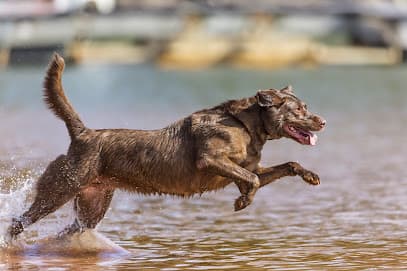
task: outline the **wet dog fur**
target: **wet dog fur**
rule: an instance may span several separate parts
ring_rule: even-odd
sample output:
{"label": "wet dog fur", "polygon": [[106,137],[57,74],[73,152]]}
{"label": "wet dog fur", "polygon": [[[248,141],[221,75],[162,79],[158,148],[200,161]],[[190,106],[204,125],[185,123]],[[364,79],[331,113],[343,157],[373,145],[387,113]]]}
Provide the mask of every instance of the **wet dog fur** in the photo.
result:
{"label": "wet dog fur", "polygon": [[28,226],[56,210],[73,198],[76,216],[74,223],[61,232],[60,237],[94,227],[104,217],[116,188],[143,194],[167,194],[185,197],[219,189],[234,182],[241,193],[233,205],[236,211],[244,209],[253,201],[256,192],[259,188],[285,176],[299,176],[306,182],[313,185],[320,184],[319,177],[294,161],[271,167],[263,167],[259,165],[262,149],[267,140],[272,140],[284,137],[291,138],[303,144],[314,145],[316,136],[311,132],[321,130],[325,125],[325,120],[307,110],[305,103],[295,96],[290,86],[279,90],[271,89],[258,91],[255,96],[238,100],[231,100],[214,107],[196,112],[162,129],[156,130],[103,129],[95,130],[85,126],[65,95],[62,87],[61,78],[65,64],[63,58],[55,53],[49,65],[44,82],[44,100],[53,113],[65,122],[71,141],[67,154],[61,155],[51,162],[37,182],[35,199],[29,210],[19,217],[14,219],[8,231],[10,238],[14,238]]}

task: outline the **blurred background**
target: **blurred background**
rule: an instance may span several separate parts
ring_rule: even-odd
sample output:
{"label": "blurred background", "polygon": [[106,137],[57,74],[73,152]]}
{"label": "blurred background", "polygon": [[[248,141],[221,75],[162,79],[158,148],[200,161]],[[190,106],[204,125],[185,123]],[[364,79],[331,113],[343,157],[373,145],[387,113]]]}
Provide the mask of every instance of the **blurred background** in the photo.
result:
{"label": "blurred background", "polygon": [[[128,258],[107,258],[91,254],[42,254],[32,247],[17,254],[0,252],[0,270],[209,270],[404,270],[407,265],[407,146],[405,142],[407,131],[407,68],[405,64],[407,43],[407,1],[397,0],[334,1],[326,0],[230,0],[196,1],[166,0],[63,0],[47,1],[0,0],[0,244],[11,218],[22,213],[31,204],[36,180],[48,163],[68,148],[69,137],[63,124],[42,103],[42,82],[48,60],[55,50],[64,55],[68,64],[62,79],[67,95],[87,126],[93,128],[157,129],[200,109],[213,106],[226,100],[252,96],[258,89],[279,88],[291,84],[296,94],[307,103],[309,109],[327,119],[327,126],[315,147],[303,146],[289,139],[269,141],[262,151],[262,166],[269,166],[295,160],[321,176],[321,185],[313,188],[296,177],[285,178],[260,190],[251,206],[240,212],[233,212],[233,202],[239,193],[233,184],[223,190],[187,199],[129,194],[122,191],[116,192],[110,209],[97,230],[131,252]],[[19,240],[26,246],[60,231],[73,220],[72,204],[68,203],[64,208],[31,226]]]}
{"label": "blurred background", "polygon": [[302,1],[260,0],[247,1],[241,0],[133,0],[0,0],[0,65],[21,64],[47,59],[50,51],[59,51],[73,62],[153,63],[160,66],[175,68],[200,68],[221,65],[255,68],[276,68],[294,65],[298,66],[367,64],[378,65],[394,65],[404,62],[407,45],[407,0],[368,0],[362,1],[306,0]]}

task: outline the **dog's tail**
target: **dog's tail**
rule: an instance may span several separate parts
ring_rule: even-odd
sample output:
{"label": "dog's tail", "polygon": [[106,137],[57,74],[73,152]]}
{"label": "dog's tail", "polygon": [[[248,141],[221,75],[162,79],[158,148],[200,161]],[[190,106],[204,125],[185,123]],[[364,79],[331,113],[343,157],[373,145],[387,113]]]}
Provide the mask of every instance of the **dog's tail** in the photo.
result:
{"label": "dog's tail", "polygon": [[86,129],[78,114],[76,113],[65,94],[62,86],[61,79],[62,75],[65,65],[64,59],[59,55],[55,53],[52,58],[47,70],[44,82],[44,100],[47,105],[54,113],[58,117],[64,121],[68,130],[69,134],[72,139],[76,138],[80,133]]}

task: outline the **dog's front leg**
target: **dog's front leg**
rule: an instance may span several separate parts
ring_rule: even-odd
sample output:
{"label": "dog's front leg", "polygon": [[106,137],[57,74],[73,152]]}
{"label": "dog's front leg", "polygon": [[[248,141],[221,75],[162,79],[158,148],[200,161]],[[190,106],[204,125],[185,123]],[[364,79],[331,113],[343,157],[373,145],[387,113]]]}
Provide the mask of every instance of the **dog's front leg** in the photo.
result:
{"label": "dog's front leg", "polygon": [[300,176],[306,182],[313,185],[317,185],[321,183],[318,175],[302,167],[299,163],[295,162],[288,162],[283,164],[271,167],[265,168],[260,167],[255,170],[255,173],[258,174],[260,181],[260,187],[268,184],[276,180],[286,176]]}
{"label": "dog's front leg", "polygon": [[237,184],[242,194],[235,202],[234,206],[236,211],[243,209],[249,205],[253,200],[255,194],[260,186],[260,182],[258,176],[254,173],[246,169],[241,167],[237,164],[233,162],[227,157],[216,157],[206,156],[197,161],[197,165],[198,169],[203,170],[207,170],[218,175],[229,178],[237,180],[236,183],[240,183],[243,188],[241,190],[239,184]]}

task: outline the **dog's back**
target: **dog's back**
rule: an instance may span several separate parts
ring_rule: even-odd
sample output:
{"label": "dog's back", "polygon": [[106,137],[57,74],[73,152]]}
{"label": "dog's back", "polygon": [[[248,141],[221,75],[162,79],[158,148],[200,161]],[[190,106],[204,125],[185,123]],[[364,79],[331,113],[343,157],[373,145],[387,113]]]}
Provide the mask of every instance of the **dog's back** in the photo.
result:
{"label": "dog's back", "polygon": [[117,129],[99,130],[95,131],[94,136],[100,138],[100,154],[101,170],[100,175],[110,178],[117,182],[117,185],[122,188],[148,194],[157,193],[184,195],[192,194],[195,189],[193,187],[193,180],[197,178],[195,170],[194,158],[194,152],[190,149],[193,145],[193,138],[190,132],[188,117],[160,130],[133,130]]}

